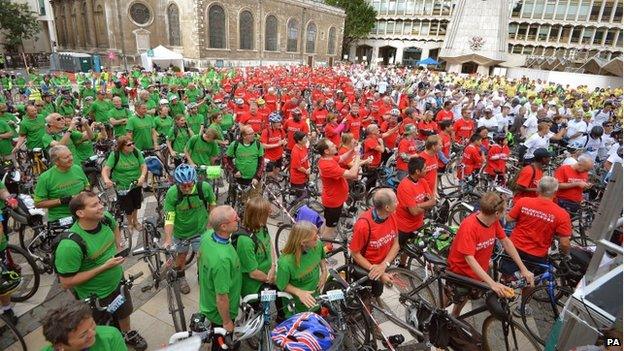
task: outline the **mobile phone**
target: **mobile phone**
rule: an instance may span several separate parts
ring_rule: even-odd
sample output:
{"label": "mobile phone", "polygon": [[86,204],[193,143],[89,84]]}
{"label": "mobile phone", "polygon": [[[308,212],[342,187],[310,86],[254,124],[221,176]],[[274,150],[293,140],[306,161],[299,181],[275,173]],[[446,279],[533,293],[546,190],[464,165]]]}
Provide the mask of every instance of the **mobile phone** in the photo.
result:
{"label": "mobile phone", "polygon": [[128,256],[130,252],[130,248],[125,248],[125,249],[117,253],[116,253],[115,257],[126,257]]}

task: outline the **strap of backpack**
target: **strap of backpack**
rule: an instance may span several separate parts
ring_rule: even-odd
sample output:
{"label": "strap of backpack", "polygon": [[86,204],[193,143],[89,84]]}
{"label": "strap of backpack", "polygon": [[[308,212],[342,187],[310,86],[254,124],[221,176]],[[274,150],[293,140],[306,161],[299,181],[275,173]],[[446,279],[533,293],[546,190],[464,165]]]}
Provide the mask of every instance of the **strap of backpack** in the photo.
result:
{"label": "strap of backpack", "polygon": [[120,152],[118,151],[114,151],[114,157],[113,166],[111,168],[110,172],[110,176],[112,176],[113,171],[116,167],[119,161],[120,156]]}
{"label": "strap of backpack", "polygon": [[530,179],[529,188],[534,182],[536,173],[536,169],[534,165],[532,164],[531,163],[532,172],[531,181]]}
{"label": "strap of backpack", "polygon": [[87,255],[87,248],[86,243],[82,237],[78,234],[70,231],[66,233],[65,237],[62,239],[67,239],[75,242],[80,248],[82,255],[83,260]]}

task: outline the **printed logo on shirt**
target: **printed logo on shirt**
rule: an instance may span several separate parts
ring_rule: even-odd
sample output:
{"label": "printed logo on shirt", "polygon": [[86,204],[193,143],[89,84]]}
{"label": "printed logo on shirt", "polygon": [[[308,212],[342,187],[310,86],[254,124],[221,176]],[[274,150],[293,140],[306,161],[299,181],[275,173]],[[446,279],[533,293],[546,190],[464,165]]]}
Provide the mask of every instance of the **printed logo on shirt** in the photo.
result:
{"label": "printed logo on shirt", "polygon": [[550,223],[554,223],[555,221],[555,216],[551,214],[545,213],[541,211],[529,208],[523,206],[521,209],[521,213],[522,213],[531,217],[532,217],[546,221]]}
{"label": "printed logo on shirt", "polygon": [[487,249],[492,246],[493,246],[496,239],[495,238],[491,238],[479,243],[477,243],[476,248],[477,251]]}
{"label": "printed logo on shirt", "polygon": [[369,246],[375,249],[378,249],[385,246],[389,243],[390,243],[396,238],[397,234],[398,233],[393,230],[388,233],[382,237],[376,240],[372,241],[370,241]]}

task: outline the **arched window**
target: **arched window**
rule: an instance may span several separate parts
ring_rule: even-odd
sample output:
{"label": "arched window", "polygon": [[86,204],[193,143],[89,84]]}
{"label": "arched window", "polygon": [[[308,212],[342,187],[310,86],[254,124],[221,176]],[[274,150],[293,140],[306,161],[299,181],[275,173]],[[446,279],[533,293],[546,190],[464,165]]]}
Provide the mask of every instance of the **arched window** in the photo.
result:
{"label": "arched window", "polygon": [[254,33],[253,16],[250,11],[244,11],[240,13],[239,24],[239,48],[245,50],[252,50],[254,47],[253,43]]}
{"label": "arched window", "polygon": [[225,16],[225,12],[223,8],[219,5],[213,4],[209,9],[208,14],[209,36],[209,48],[226,48]]}
{"label": "arched window", "polygon": [[176,4],[173,3],[168,6],[167,11],[169,39],[169,44],[172,46],[180,46],[181,44],[180,31],[179,10]]}
{"label": "arched window", "polygon": [[276,17],[270,14],[266,19],[265,30],[265,51],[278,51],[278,37],[277,35],[278,21]]}
{"label": "arched window", "polygon": [[333,26],[332,28],[329,29],[328,38],[328,54],[333,55],[335,54],[336,31],[336,30]]}
{"label": "arched window", "polygon": [[90,37],[89,33],[90,33],[89,23],[86,21],[87,17],[87,2],[83,0],[81,7],[81,15],[83,19],[85,19],[83,23],[82,24],[82,35],[84,39],[83,46],[85,47],[90,46],[94,46],[95,44],[96,43],[91,43]]}
{"label": "arched window", "polygon": [[316,39],[317,29],[316,25],[313,23],[309,23],[306,32],[306,53],[314,53],[315,51],[315,43]]}
{"label": "arched window", "polygon": [[291,19],[288,23],[288,30],[287,47],[287,51],[290,52],[296,52],[298,47],[299,27],[299,25],[296,19]]}

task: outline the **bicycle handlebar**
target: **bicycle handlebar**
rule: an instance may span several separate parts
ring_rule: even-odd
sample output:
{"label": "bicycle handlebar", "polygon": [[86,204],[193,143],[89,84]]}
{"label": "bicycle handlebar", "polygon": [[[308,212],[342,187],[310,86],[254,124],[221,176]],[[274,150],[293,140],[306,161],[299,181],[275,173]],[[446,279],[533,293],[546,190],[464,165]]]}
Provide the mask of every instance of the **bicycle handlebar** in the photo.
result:
{"label": "bicycle handlebar", "polygon": [[[98,311],[106,311],[110,303],[105,306],[100,305],[100,300],[94,293],[88,298],[82,300],[87,303],[94,309]],[[131,289],[134,281],[140,277],[145,273],[141,271],[133,275],[129,275],[126,279],[122,280],[121,284]],[[124,298],[126,298],[125,289],[121,288],[120,291],[120,295]]]}
{"label": "bicycle handlebar", "polygon": [[[261,300],[262,291],[261,293],[250,294],[243,297],[242,302],[243,303],[248,304],[254,301]],[[286,298],[292,300],[293,296],[290,294],[285,292],[277,291],[276,293],[276,297],[279,298]],[[267,291],[276,291],[274,290],[264,290]]]}

